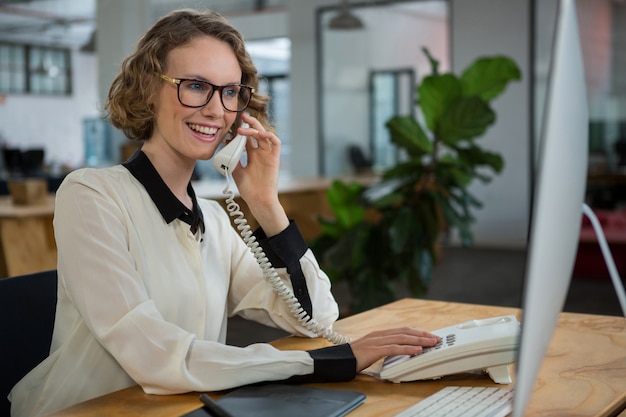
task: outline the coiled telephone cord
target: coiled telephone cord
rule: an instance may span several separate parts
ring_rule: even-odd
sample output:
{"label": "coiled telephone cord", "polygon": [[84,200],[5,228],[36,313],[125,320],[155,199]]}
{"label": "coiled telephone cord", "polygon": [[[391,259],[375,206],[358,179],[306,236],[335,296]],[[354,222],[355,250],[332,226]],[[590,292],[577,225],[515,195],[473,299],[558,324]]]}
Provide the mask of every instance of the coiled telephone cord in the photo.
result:
{"label": "coiled telephone cord", "polygon": [[273,289],[287,305],[291,313],[298,321],[301,325],[318,336],[324,338],[334,344],[350,343],[351,339],[336,332],[331,329],[324,326],[311,317],[302,307],[290,288],[285,285],[274,268],[257,241],[238,204],[235,200],[235,195],[230,186],[230,176],[226,174],[227,184],[223,191],[226,196],[226,208],[240,234],[261,268],[264,276]]}

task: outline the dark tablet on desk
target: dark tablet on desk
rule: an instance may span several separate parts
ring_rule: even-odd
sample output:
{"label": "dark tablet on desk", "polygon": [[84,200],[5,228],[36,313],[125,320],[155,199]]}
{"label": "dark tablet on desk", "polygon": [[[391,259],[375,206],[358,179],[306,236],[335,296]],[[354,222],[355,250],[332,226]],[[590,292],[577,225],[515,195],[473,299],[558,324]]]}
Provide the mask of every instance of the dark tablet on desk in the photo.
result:
{"label": "dark tablet on desk", "polygon": [[[350,391],[321,388],[314,388],[296,385],[287,385],[275,384],[271,385],[250,386],[238,388],[217,400],[217,404],[234,417],[339,417],[347,415],[350,411],[363,403],[366,397],[361,393]],[[203,417],[212,416],[202,407],[181,417]]]}

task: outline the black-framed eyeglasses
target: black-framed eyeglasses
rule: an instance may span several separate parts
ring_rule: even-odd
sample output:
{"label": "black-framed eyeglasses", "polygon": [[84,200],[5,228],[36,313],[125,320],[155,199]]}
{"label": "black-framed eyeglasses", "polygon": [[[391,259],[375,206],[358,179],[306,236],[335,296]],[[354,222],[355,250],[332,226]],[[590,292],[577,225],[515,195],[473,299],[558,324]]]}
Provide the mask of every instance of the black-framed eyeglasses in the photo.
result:
{"label": "black-framed eyeglasses", "polygon": [[253,87],[241,84],[230,84],[221,86],[215,85],[209,82],[194,79],[172,78],[163,74],[159,74],[162,79],[177,86],[178,92],[178,101],[184,106],[192,108],[199,108],[205,106],[211,99],[215,91],[218,91],[222,105],[225,110],[233,112],[241,112],[247,108],[255,91]]}

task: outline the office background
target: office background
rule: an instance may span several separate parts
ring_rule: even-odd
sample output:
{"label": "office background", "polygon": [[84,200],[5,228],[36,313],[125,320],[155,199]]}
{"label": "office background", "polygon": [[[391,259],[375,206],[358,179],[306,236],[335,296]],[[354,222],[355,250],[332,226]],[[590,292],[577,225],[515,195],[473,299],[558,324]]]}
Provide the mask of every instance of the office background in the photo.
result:
{"label": "office background", "polygon": [[[344,147],[354,143],[369,151],[371,143],[367,103],[369,78],[372,73],[411,68],[417,81],[430,70],[419,48],[426,45],[441,63],[441,70],[460,71],[478,56],[504,54],[515,60],[522,72],[523,80],[512,84],[494,104],[498,122],[481,140],[484,146],[503,154],[506,169],[489,185],[476,185],[473,192],[485,205],[476,212],[477,221],[473,229],[477,249],[509,250],[523,260],[534,176],[533,167],[537,151],[557,0],[512,0],[350,1],[351,11],[365,23],[362,30],[337,32],[327,29],[328,20],[339,10],[340,0],[213,1],[185,0],[64,0],[25,2],[0,1],[0,42],[15,44],[24,33],[14,29],[21,16],[12,7],[28,7],[35,13],[63,16],[75,9],[75,21],[85,20],[76,37],[51,26],[36,42],[70,49],[72,94],[65,96],[0,92],[0,139],[7,145],[23,148],[44,147],[48,164],[77,167],[85,164],[85,121],[100,118],[103,98],[124,57],[132,50],[139,36],[160,16],[177,7],[210,7],[224,13],[252,44],[266,45],[269,40],[282,40],[282,60],[288,64],[277,73],[288,73],[287,116],[279,128],[286,142],[285,175],[300,177],[353,174]],[[624,137],[626,75],[620,72],[626,58],[626,4],[613,0],[580,0],[578,6],[592,117],[596,133],[593,160],[608,173],[620,169],[613,145]],[[97,34],[92,51],[82,50],[95,29]],[[117,132],[112,132],[116,146],[124,141]],[[624,207],[618,198],[613,209]],[[399,111],[412,111],[408,105]]]}

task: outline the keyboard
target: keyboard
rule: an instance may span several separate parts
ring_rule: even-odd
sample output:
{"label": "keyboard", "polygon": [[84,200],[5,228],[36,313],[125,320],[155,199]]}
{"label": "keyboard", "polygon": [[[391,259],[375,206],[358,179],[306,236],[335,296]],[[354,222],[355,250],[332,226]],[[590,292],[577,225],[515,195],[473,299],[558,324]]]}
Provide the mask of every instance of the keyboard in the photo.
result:
{"label": "keyboard", "polygon": [[429,396],[399,413],[394,417],[411,417],[415,416],[444,417],[506,417],[512,410],[513,388],[471,387],[449,386]]}

